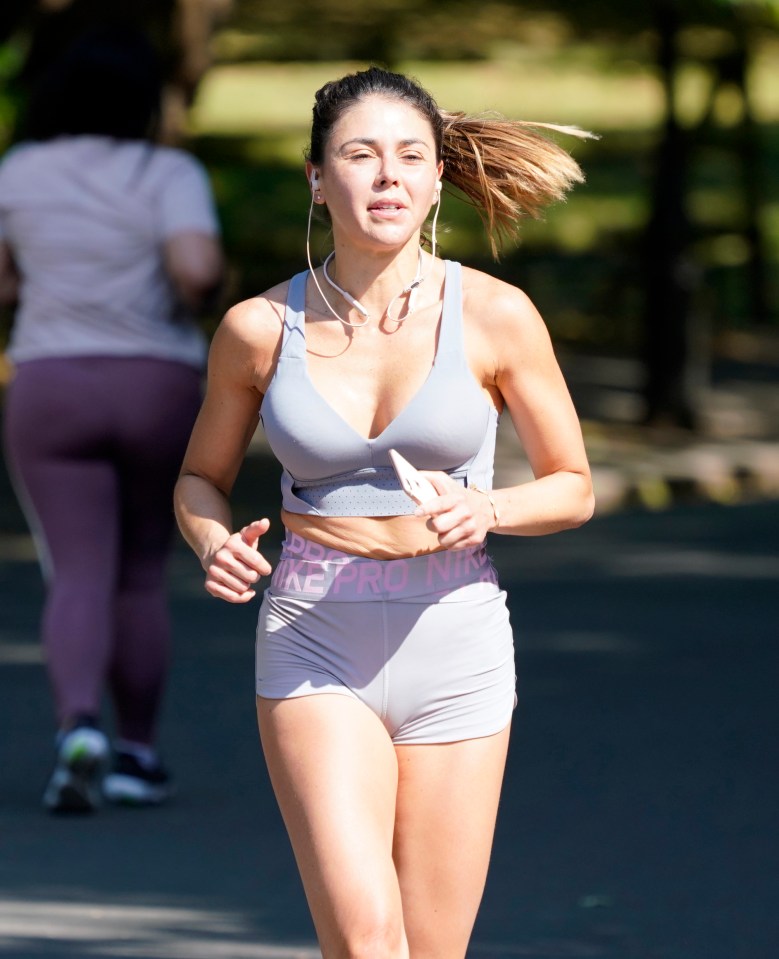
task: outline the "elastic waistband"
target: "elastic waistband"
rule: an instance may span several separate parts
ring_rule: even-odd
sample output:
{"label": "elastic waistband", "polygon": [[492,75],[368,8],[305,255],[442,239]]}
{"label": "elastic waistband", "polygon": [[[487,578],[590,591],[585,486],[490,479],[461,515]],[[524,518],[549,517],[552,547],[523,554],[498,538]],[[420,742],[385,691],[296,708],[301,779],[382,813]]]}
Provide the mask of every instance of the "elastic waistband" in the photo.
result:
{"label": "elastic waistband", "polygon": [[306,599],[345,602],[395,599],[443,602],[464,601],[483,591],[494,593],[497,583],[496,573],[484,545],[458,551],[446,550],[413,557],[388,560],[376,560],[325,547],[288,531],[271,582],[271,593]]}
{"label": "elastic waistband", "polygon": [[[298,503],[304,504],[303,512],[326,516],[389,516],[412,515],[417,505],[404,493],[392,466],[361,469],[324,480],[308,481],[295,480],[285,471],[282,477],[283,506],[293,512],[299,512]],[[452,479],[466,485],[468,481],[467,470],[446,471]]]}

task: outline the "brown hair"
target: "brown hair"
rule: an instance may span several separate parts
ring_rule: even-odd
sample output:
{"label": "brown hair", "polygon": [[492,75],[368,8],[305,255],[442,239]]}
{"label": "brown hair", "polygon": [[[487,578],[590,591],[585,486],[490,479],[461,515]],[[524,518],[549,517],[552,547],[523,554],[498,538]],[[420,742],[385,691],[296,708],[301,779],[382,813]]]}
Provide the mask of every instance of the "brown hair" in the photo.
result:
{"label": "brown hair", "polygon": [[477,116],[441,111],[443,130],[441,158],[444,162],[444,179],[459,189],[482,217],[494,257],[503,241],[514,239],[518,231],[518,219],[524,215],[538,218],[546,205],[564,198],[573,185],[584,180],[584,175],[578,164],[565,149],[539,131],[546,130],[585,138],[593,135],[576,127],[512,120],[491,116]]}
{"label": "brown hair", "polygon": [[544,206],[561,199],[574,184],[583,181],[584,176],[579,166],[566,150],[539,131],[546,130],[586,138],[593,135],[576,127],[511,120],[496,116],[470,116],[441,110],[429,93],[411,78],[376,67],[371,67],[326,84],[316,92],[308,160],[318,165],[324,160],[324,149],[333,126],[349,106],[371,94],[407,102],[429,121],[434,135],[438,159],[444,162],[443,179],[460,190],[482,217],[494,257],[503,241],[517,237],[519,218],[524,215],[539,217]]}

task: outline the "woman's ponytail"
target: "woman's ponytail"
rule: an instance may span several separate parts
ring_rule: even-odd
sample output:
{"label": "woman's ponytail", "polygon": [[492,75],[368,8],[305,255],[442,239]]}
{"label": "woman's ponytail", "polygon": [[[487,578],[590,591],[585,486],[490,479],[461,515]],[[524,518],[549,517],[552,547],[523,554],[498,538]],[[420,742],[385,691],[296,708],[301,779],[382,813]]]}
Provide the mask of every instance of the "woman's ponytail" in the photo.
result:
{"label": "woman's ponytail", "polygon": [[442,110],[443,138],[441,157],[444,163],[444,179],[459,189],[482,217],[494,257],[503,241],[515,239],[518,231],[518,219],[523,216],[539,217],[544,206],[561,199],[574,184],[585,180],[582,170],[566,150],[538,130],[548,130],[587,139],[594,135],[575,127],[513,120],[489,116],[471,116]]}

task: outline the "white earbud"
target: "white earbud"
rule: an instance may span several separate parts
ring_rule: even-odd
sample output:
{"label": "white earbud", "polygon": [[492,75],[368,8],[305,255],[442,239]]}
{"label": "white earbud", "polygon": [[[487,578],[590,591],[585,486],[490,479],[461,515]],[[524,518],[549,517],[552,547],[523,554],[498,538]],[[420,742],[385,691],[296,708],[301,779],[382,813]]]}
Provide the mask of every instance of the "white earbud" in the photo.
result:
{"label": "white earbud", "polygon": [[313,171],[310,176],[310,185],[313,191],[318,189],[319,175],[317,171]]}

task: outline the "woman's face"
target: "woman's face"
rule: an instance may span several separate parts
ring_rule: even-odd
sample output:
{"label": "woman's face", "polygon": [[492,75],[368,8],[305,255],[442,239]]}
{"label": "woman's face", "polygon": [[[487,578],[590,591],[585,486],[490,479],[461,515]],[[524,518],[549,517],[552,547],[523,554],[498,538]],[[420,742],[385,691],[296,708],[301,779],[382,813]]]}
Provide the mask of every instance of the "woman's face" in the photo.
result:
{"label": "woman's face", "polygon": [[318,185],[331,217],[336,243],[347,242],[380,250],[404,246],[421,228],[435,199],[435,190],[444,165],[437,160],[433,132],[429,122],[416,109],[404,102],[373,94],[359,101],[346,110],[333,127],[325,148],[325,157],[321,169],[309,163],[307,174],[318,168],[319,178]]}

